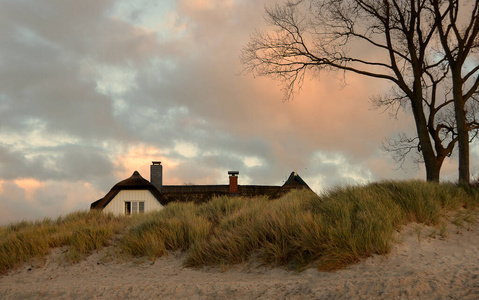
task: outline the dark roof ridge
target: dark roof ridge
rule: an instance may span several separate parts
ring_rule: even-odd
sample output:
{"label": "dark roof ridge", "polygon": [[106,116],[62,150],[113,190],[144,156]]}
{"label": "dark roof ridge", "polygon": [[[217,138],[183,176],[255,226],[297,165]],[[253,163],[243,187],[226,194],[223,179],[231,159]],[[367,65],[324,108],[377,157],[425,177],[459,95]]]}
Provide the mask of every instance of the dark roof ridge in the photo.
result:
{"label": "dark roof ridge", "polygon": [[283,185],[283,187],[289,185],[293,184],[294,181],[297,181],[299,184],[304,186],[310,189],[309,187],[303,179],[294,171],[293,170],[290,175],[286,182]]}

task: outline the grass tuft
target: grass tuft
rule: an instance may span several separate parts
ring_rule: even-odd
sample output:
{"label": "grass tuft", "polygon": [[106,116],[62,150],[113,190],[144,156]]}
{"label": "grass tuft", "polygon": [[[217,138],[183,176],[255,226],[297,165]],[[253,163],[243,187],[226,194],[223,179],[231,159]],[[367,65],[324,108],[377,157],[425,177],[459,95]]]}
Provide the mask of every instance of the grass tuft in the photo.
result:
{"label": "grass tuft", "polygon": [[151,259],[167,254],[167,250],[188,250],[194,243],[205,238],[210,233],[211,223],[206,217],[198,215],[196,205],[192,203],[171,203],[161,211],[143,216],[139,216],[136,224],[130,227],[120,241],[121,250],[125,253],[132,256],[145,256]]}
{"label": "grass tuft", "polygon": [[83,211],[70,214],[64,217],[59,217],[55,222],[48,218],[42,221],[32,222],[26,222],[24,221],[4,227],[0,232],[0,273],[15,267],[35,257],[40,258],[50,253],[50,249],[56,247],[68,246],[68,250],[66,254],[67,259],[72,262],[77,262],[92,251],[99,249],[107,245],[113,234],[121,232],[126,226],[129,220],[126,217],[116,218],[111,215],[102,213],[98,211]]}

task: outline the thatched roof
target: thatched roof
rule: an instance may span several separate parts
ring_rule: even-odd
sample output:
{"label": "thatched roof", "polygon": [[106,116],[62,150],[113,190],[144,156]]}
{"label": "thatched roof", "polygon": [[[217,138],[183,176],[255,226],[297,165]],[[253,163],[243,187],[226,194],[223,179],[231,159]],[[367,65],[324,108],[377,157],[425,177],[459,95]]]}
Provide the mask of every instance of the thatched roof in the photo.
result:
{"label": "thatched roof", "polygon": [[[164,185],[162,188],[162,195],[164,196],[166,203],[173,202],[186,202],[203,203],[209,200],[215,196],[226,195],[230,195],[229,189],[229,185],[178,185],[174,186]],[[246,185],[238,185],[238,192],[234,195],[246,197],[266,196],[272,199],[278,198],[292,190],[305,188],[311,190],[304,180],[295,172],[292,172],[286,182],[281,186]]]}
{"label": "thatched roof", "polygon": [[144,179],[136,170],[131,177],[120,182],[115,185],[105,196],[105,197],[96,201],[91,204],[91,209],[101,209],[105,208],[108,204],[120,191],[125,190],[146,190],[150,191],[160,204],[165,205],[164,196],[159,192],[155,186],[151,184],[148,180]]}
{"label": "thatched roof", "polygon": [[[167,203],[172,202],[186,202],[203,203],[208,201],[215,196],[230,195],[229,185],[175,185],[177,186],[164,185],[161,192]],[[267,196],[274,199],[278,191],[282,187],[278,186],[245,185],[238,185],[238,192],[234,195],[244,197]]]}

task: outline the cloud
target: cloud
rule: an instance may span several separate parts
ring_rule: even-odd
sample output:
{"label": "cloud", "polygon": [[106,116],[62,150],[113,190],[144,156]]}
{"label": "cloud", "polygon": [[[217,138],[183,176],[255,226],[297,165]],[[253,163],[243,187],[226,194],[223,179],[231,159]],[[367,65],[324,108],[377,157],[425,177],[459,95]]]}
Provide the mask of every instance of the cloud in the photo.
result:
{"label": "cloud", "polygon": [[92,199],[97,199],[104,195],[99,191],[86,182],[57,182],[51,181],[43,182],[39,182],[34,179],[24,179],[26,180],[4,181],[0,182],[0,204],[3,208],[0,212],[0,225],[4,225],[13,222],[23,220],[31,221],[36,219],[53,218],[75,211],[88,209]]}
{"label": "cloud", "polygon": [[[403,173],[394,172],[394,163],[378,150],[381,140],[396,131],[413,129],[411,115],[402,113],[397,121],[372,109],[368,98],[388,90],[381,82],[347,74],[345,87],[340,73],[324,73],[317,77],[308,77],[294,101],[283,103],[280,83],[267,78],[257,78],[241,73],[243,67],[238,57],[254,29],[264,27],[262,14],[264,7],[276,1],[218,1],[208,0],[162,1],[144,0],[100,1],[9,0],[0,2],[0,201],[11,220],[58,215],[80,208],[87,208],[90,203],[102,196],[117,182],[130,176],[135,169],[148,179],[150,161],[160,160],[164,166],[164,184],[227,184],[227,170],[240,170],[240,184],[281,184],[294,169],[317,191],[335,184],[401,177]],[[17,184],[35,181],[37,188]],[[421,176],[414,170],[404,176]]]}

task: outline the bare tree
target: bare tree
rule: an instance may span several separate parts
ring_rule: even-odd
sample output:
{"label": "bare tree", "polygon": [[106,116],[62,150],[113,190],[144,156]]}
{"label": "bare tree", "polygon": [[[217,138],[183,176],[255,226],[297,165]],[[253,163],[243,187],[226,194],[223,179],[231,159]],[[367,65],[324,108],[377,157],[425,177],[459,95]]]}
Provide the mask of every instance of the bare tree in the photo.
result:
{"label": "bare tree", "polygon": [[[451,156],[454,148],[458,141],[457,127],[454,115],[454,108],[450,85],[450,73],[447,64],[443,64],[440,68],[428,69],[425,73],[430,80],[423,80],[423,92],[424,96],[423,103],[425,109],[424,111],[427,117],[427,125],[430,136],[435,146],[436,159],[441,165],[445,157]],[[424,160],[420,158],[421,150],[421,145],[418,136],[410,136],[404,133],[398,133],[395,137],[386,139],[381,148],[390,153],[400,168],[402,168],[407,156],[412,155],[416,163],[424,163]],[[409,103],[407,95],[393,88],[395,92],[395,97],[382,97],[373,99],[374,108],[380,108],[384,106],[391,109],[393,117],[397,117],[397,114],[400,107],[406,109]],[[471,120],[475,119],[477,108],[472,106],[469,115]],[[477,135],[477,128],[472,128],[472,139]]]}
{"label": "bare tree", "polygon": [[[447,60],[451,73],[452,91],[454,103],[454,110],[458,136],[459,160],[459,182],[468,184],[470,180],[469,141],[471,140],[468,132],[476,130],[477,133],[478,124],[475,119],[476,93],[479,86],[479,64],[471,60],[472,56],[477,56],[479,48],[479,1],[463,1],[461,5],[459,0],[430,0],[431,5],[434,10],[435,16],[435,20],[439,37],[442,46],[441,53]],[[469,59],[471,66],[466,68],[466,63]],[[477,134],[473,134],[473,138]]]}
{"label": "bare tree", "polygon": [[[439,181],[441,167],[444,160],[452,151],[457,140],[453,126],[438,121],[453,101],[438,97],[440,86],[449,71],[445,57],[437,57],[432,46],[437,30],[434,12],[426,0],[301,0],[285,3],[266,10],[267,21],[275,28],[273,32],[257,32],[243,50],[241,58],[247,69],[255,74],[269,76],[283,80],[285,84],[285,96],[288,100],[301,85],[307,71],[318,72],[324,70],[339,70],[388,81],[397,91],[399,96],[382,98],[378,103],[393,106],[403,101],[410,107],[415,121],[418,144],[417,148],[421,153],[426,169],[427,181]],[[415,140],[405,139],[411,143]]]}

